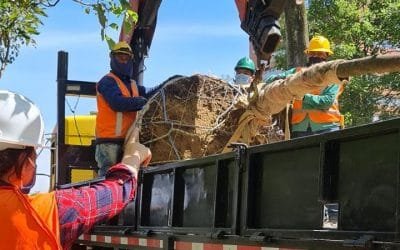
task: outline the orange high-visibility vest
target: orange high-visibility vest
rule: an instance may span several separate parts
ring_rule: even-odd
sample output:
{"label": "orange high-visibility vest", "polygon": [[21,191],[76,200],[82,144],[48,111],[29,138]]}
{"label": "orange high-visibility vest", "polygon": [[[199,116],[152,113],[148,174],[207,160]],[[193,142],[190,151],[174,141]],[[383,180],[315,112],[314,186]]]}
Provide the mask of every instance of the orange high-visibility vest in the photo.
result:
{"label": "orange high-visibility vest", "polygon": [[[341,123],[342,117],[339,110],[339,106],[338,99],[340,95],[343,91],[343,85],[339,85],[339,91],[332,106],[326,110],[312,109],[306,110],[302,109],[302,100],[297,100],[297,99],[293,102],[293,106],[291,124],[297,124],[303,121],[308,114],[310,120],[316,123],[330,123],[334,122]],[[310,94],[320,95],[322,91],[314,91]]]}
{"label": "orange high-visibility vest", "polygon": [[[136,119],[136,112],[117,112],[112,109],[101,94],[97,91],[97,103],[98,113],[96,119],[96,138],[124,138],[129,128]],[[117,76],[112,73],[109,73],[108,76],[113,78],[121,91],[122,95],[125,97],[135,97],[140,96],[136,85],[133,80],[131,83],[132,96],[124,83]]]}
{"label": "orange high-visibility vest", "polygon": [[0,231],[0,235],[1,249],[8,249],[29,250],[34,249],[53,250],[62,249],[60,241],[58,211],[54,192],[41,194],[30,196],[22,194],[20,190],[13,186],[0,186],[0,220],[1,224]]}

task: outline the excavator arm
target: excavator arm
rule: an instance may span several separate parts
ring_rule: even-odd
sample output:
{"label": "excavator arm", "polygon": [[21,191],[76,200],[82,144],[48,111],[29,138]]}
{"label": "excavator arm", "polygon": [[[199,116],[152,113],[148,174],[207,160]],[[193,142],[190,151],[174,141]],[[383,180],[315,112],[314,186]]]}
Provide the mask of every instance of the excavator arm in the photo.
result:
{"label": "excavator arm", "polygon": [[239,12],[239,17],[241,21],[241,28],[248,34],[256,54],[258,60],[268,60],[276,49],[281,37],[280,28],[278,21],[279,17],[283,13],[285,5],[288,0],[235,0],[235,2]]}
{"label": "excavator arm", "polygon": [[[241,21],[241,27],[249,36],[251,42],[255,50],[258,60],[268,60],[276,48],[281,37],[280,28],[278,20],[284,9],[285,4],[289,0],[235,0],[239,13],[239,17]],[[140,86],[143,84],[144,59],[148,54],[156,27],[158,10],[162,0],[130,0],[130,4],[133,10],[137,12],[139,17],[138,22],[129,34],[121,34],[120,39],[128,42],[132,47],[134,54],[134,68],[132,76]]]}
{"label": "excavator arm", "polygon": [[138,21],[129,34],[124,34],[122,28],[119,40],[123,40],[129,43],[133,51],[134,55],[134,66],[132,74],[132,79],[136,80],[139,85],[143,85],[144,59],[148,56],[148,52],[151,46],[151,45],[156,27],[157,21],[158,10],[162,0],[129,0],[132,10],[138,13]]}

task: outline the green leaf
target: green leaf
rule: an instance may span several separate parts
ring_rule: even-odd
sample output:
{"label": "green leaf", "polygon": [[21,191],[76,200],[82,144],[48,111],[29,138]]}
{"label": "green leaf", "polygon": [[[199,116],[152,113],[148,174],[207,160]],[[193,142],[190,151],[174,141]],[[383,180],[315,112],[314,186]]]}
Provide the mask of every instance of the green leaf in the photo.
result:
{"label": "green leaf", "polygon": [[114,47],[115,43],[115,41],[110,37],[106,35],[105,34],[105,39],[107,43],[110,50]]}
{"label": "green leaf", "polygon": [[112,13],[118,17],[123,13],[124,9],[120,6],[114,5],[110,10]]}
{"label": "green leaf", "polygon": [[105,30],[103,27],[101,30],[101,39],[104,40],[106,36],[105,31]]}
{"label": "green leaf", "polygon": [[139,17],[137,13],[137,12],[128,9],[126,13],[127,13],[126,15],[130,22],[134,23],[132,24],[135,25],[138,21]]}
{"label": "green leaf", "polygon": [[126,0],[119,0],[120,4],[121,4],[122,8],[127,9],[127,10],[131,8],[129,2]]}
{"label": "green leaf", "polygon": [[123,23],[123,31],[125,34],[129,34],[135,26],[138,20],[138,16],[136,12],[134,11],[128,10],[125,15],[125,17]]}
{"label": "green leaf", "polygon": [[105,15],[105,11],[103,5],[101,4],[97,4],[93,7],[97,14],[98,18],[100,24],[103,29],[105,28],[105,26],[107,19]]}
{"label": "green leaf", "polygon": [[118,24],[114,23],[112,23],[108,26],[111,27],[113,29],[118,30],[119,27]]}

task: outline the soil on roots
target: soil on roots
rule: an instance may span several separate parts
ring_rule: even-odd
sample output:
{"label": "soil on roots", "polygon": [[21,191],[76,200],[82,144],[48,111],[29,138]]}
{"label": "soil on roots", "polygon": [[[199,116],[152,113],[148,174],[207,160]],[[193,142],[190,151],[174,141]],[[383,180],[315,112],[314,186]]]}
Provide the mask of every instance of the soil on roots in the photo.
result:
{"label": "soil on roots", "polygon": [[194,75],[190,77],[183,77],[179,76],[168,79],[164,84],[163,88],[149,100],[146,106],[138,115],[137,121],[140,122],[140,141],[151,149],[152,153],[152,163],[161,163],[185,159],[190,159],[220,153],[237,128],[239,119],[245,110],[235,105],[236,101],[240,95],[238,90],[223,80],[208,76],[202,75]]}

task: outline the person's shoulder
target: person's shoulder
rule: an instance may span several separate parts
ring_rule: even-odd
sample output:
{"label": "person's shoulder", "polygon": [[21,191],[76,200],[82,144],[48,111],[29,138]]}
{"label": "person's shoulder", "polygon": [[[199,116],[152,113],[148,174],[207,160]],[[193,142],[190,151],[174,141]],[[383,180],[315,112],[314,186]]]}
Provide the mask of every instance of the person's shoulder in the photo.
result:
{"label": "person's shoulder", "polygon": [[335,83],[333,83],[331,84],[326,87],[325,87],[323,91],[326,93],[334,93],[339,91],[339,85]]}
{"label": "person's shoulder", "polygon": [[113,92],[117,90],[118,88],[117,82],[111,76],[107,75],[106,75],[101,78],[101,79],[97,84],[97,91],[102,94],[105,94]]}
{"label": "person's shoulder", "polygon": [[115,81],[113,77],[108,74],[107,74],[103,76],[98,83],[99,85],[104,84],[111,84],[115,83]]}
{"label": "person's shoulder", "polygon": [[42,192],[38,193],[30,194],[28,197],[28,199],[32,202],[39,202],[48,201],[54,197],[55,193],[53,190],[52,192],[40,193]]}
{"label": "person's shoulder", "polygon": [[327,88],[334,89],[339,89],[339,84],[335,83],[331,83],[333,84],[327,86]]}

